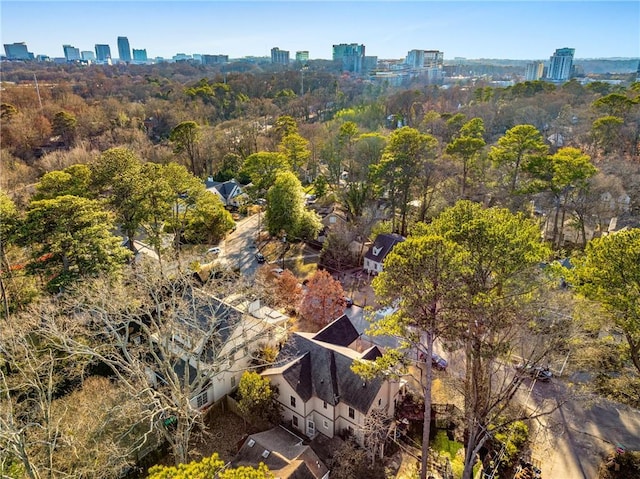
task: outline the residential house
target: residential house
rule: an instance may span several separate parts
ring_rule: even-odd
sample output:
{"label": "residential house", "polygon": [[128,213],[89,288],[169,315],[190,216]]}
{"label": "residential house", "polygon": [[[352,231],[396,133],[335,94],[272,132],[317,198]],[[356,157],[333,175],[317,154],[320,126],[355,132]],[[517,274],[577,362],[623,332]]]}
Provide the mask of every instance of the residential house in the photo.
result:
{"label": "residential house", "polygon": [[342,227],[347,225],[348,221],[346,214],[339,209],[332,205],[332,206],[320,208],[316,210],[320,217],[323,228],[316,239],[320,243],[324,243],[330,231],[337,228]]}
{"label": "residential house", "polygon": [[329,479],[329,470],[309,445],[303,444],[303,439],[280,426],[266,431],[250,435],[246,440],[236,456],[231,462],[232,467],[250,466],[257,467],[262,461],[276,477],[282,479]]}
{"label": "residential house", "polygon": [[233,179],[223,182],[215,182],[211,176],[205,182],[205,186],[207,190],[219,197],[225,207],[229,206],[238,207],[245,203],[248,196],[243,191],[241,186],[237,181]]}
{"label": "residential house", "polygon": [[406,239],[398,234],[379,234],[367,252],[364,257],[363,269],[370,274],[377,274],[383,271],[383,261],[397,243],[402,242]]}
{"label": "residential house", "polygon": [[356,351],[359,335],[347,317],[343,316],[316,333],[294,332],[278,355],[278,365],[263,371],[262,375],[268,378],[279,392],[278,399],[282,406],[284,422],[311,438],[320,433],[330,438],[336,435],[352,435],[362,446],[364,442],[363,428],[366,416],[376,409],[382,410],[390,417],[394,415],[395,401],[399,392],[399,382],[381,377],[365,380],[352,371],[351,367],[356,360],[373,360],[382,354],[376,345],[361,352]]}
{"label": "residential house", "polygon": [[[220,400],[236,388],[244,371],[250,368],[257,352],[265,346],[274,347],[286,337],[286,328],[289,317],[271,309],[260,306],[259,300],[235,306],[226,301],[199,292],[189,297],[179,319],[171,330],[166,351],[170,351],[173,370],[183,386],[185,382],[191,390],[191,403],[194,408],[203,409]],[[151,374],[152,382],[157,383],[166,380],[157,372],[155,376]],[[152,341],[159,343],[163,338],[154,337]]]}

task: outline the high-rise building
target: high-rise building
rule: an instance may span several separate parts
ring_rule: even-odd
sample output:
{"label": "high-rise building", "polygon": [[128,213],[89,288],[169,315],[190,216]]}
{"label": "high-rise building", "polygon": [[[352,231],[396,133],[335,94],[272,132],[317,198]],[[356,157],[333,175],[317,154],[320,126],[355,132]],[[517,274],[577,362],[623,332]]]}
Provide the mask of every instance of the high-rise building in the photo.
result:
{"label": "high-rise building", "polygon": [[543,75],[544,71],[544,62],[531,62],[526,65],[525,76],[525,81],[536,81],[541,79]]}
{"label": "high-rise building", "polygon": [[21,43],[4,44],[4,48],[6,56],[8,60],[29,60],[34,58],[33,53],[29,52],[26,43],[20,42]]}
{"label": "high-rise building", "polygon": [[229,58],[228,55],[215,55],[203,54],[202,57],[202,61],[203,65],[207,65],[224,64],[229,62]]}
{"label": "high-rise building", "polygon": [[363,62],[365,55],[365,45],[353,43],[351,44],[343,44],[333,45],[333,60],[341,63],[342,70],[357,73],[363,73]]}
{"label": "high-rise building", "polygon": [[408,65],[412,68],[418,69],[429,68],[437,68],[442,69],[443,65],[443,52],[436,50],[419,50],[415,49],[408,52],[405,62]]}
{"label": "high-rise building", "polygon": [[553,56],[550,57],[550,63],[546,78],[551,81],[566,81],[571,78],[573,70],[573,57],[576,50],[572,48],[562,48],[556,50]]}
{"label": "high-rise building", "polygon": [[295,57],[296,61],[304,63],[308,62],[309,58],[309,51],[297,51]]}
{"label": "high-rise building", "polygon": [[81,51],[81,59],[84,61],[90,61],[95,62],[96,58],[95,53],[92,51]]}
{"label": "high-rise building", "polygon": [[133,61],[135,62],[146,63],[148,59],[146,49],[134,49],[132,50],[133,54]]}
{"label": "high-rise building", "polygon": [[111,59],[111,55],[110,46],[107,44],[96,44],[95,47],[96,58],[98,62],[109,62]]}
{"label": "high-rise building", "polygon": [[74,47],[70,45],[63,45],[64,56],[67,62],[77,61],[81,60],[81,57],[79,48]]}
{"label": "high-rise building", "polygon": [[127,37],[121,36],[117,38],[117,42],[119,57],[120,62],[127,62],[127,63],[131,62],[132,57],[131,56],[131,50],[129,42]]}
{"label": "high-rise building", "polygon": [[277,47],[271,48],[271,63],[276,64],[289,65],[289,57],[290,53],[289,51],[281,50]]}

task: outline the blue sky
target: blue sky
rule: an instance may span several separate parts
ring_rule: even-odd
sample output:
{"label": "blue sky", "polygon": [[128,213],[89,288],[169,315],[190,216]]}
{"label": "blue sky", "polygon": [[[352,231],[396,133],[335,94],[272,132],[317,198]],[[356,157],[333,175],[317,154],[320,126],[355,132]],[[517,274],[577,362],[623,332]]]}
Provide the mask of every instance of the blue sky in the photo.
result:
{"label": "blue sky", "polygon": [[113,57],[117,56],[116,37],[127,36],[132,48],[146,48],[149,57],[170,57],[179,52],[186,53],[228,54],[232,58],[247,56],[268,56],[272,46],[291,51],[292,58],[297,50],[309,50],[311,58],[330,58],[332,43],[364,43],[367,54],[385,58],[403,58],[410,49],[436,49],[444,52],[445,57],[531,59],[548,59],[556,48],[575,47],[577,58],[616,57],[640,57],[640,1],[569,1],[565,2],[525,1],[329,1],[218,1],[210,0],[188,1],[153,0],[141,1],[0,1],[1,33],[2,43],[26,42],[31,52],[56,57],[63,56],[62,44],[71,44],[83,50],[93,50],[96,43],[110,44]]}

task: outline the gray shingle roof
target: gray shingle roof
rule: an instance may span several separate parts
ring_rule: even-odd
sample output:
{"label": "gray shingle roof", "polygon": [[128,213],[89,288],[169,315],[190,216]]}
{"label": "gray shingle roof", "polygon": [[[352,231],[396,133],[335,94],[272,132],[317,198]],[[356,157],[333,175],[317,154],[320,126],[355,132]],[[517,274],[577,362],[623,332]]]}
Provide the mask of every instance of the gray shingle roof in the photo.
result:
{"label": "gray shingle roof", "polygon": [[[290,366],[282,369],[283,377],[305,402],[314,396],[334,406],[341,401],[346,403],[364,414],[368,412],[383,383],[382,377],[366,381],[351,370],[354,359],[363,356],[343,347],[319,340],[315,337],[308,338],[298,333],[293,333],[281,351],[279,357]],[[365,352],[366,358],[372,360],[381,355],[380,349],[374,347]],[[322,335],[326,338],[329,334],[325,331]]]}
{"label": "gray shingle roof", "polygon": [[348,317],[344,313],[343,315],[319,331],[314,337],[315,340],[325,342],[336,345],[344,346],[348,346],[356,340],[359,336],[359,334]]}
{"label": "gray shingle roof", "polygon": [[[289,479],[319,479],[327,473],[328,469],[309,446],[303,444],[301,439],[281,427],[277,427],[272,429],[249,436],[231,463],[233,467],[244,466],[256,466],[261,462],[265,463],[276,476]],[[270,454],[265,458],[262,454],[266,449]]]}
{"label": "gray shingle roof", "polygon": [[218,182],[210,180],[205,180],[205,188],[209,189],[213,188],[217,190],[223,198],[228,201],[236,188],[240,188],[241,192],[241,186],[236,180],[232,179],[224,182]]}
{"label": "gray shingle roof", "polygon": [[397,243],[402,242],[406,239],[398,234],[379,234],[365,255],[365,258],[381,263],[384,259]]}

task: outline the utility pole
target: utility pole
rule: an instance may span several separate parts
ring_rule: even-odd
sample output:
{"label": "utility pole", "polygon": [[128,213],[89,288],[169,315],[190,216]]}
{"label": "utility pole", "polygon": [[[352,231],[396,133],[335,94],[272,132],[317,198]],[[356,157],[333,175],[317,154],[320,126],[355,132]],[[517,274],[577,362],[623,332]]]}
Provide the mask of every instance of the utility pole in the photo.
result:
{"label": "utility pole", "polygon": [[34,79],[37,93],[39,102],[40,110],[42,114],[43,108],[43,107],[37,79],[35,72],[34,75]]}

